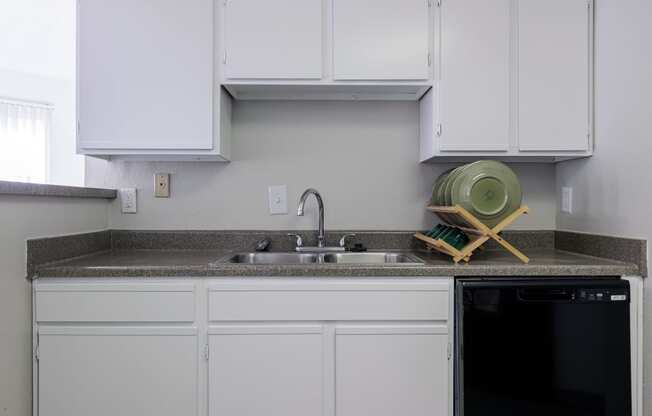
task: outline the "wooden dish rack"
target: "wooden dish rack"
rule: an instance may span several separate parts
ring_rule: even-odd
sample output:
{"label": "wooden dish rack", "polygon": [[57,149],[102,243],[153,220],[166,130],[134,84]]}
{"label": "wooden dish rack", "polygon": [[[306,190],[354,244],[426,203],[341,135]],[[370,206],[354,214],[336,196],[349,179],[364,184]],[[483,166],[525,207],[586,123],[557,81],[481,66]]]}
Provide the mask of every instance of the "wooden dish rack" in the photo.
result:
{"label": "wooden dish rack", "polygon": [[456,205],[454,206],[428,206],[427,210],[437,213],[442,213],[448,216],[455,216],[460,217],[471,227],[461,227],[451,224],[447,224],[456,227],[465,232],[470,237],[470,242],[463,248],[459,250],[452,246],[442,239],[434,239],[422,233],[416,233],[414,236],[425,243],[429,248],[451,256],[454,262],[458,263],[463,260],[468,263],[471,257],[476,250],[481,248],[488,241],[492,239],[518,258],[524,263],[529,263],[529,258],[499,235],[499,233],[515,221],[520,216],[529,212],[528,206],[522,206],[492,228],[487,226],[461,206]]}

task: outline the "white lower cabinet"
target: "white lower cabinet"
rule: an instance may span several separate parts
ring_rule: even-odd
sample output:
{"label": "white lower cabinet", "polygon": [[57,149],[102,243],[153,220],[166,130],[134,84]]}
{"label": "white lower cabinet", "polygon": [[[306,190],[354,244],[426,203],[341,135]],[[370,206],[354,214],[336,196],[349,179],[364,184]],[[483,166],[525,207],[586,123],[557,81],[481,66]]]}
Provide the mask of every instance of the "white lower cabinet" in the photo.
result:
{"label": "white lower cabinet", "polygon": [[308,279],[265,279],[212,281],[208,285],[209,346],[209,416],[252,416],[282,415],[287,416],[321,415],[325,416],[446,415],[449,410],[450,362],[448,358],[451,331],[449,279]]}
{"label": "white lower cabinet", "polygon": [[192,415],[197,413],[197,335],[191,330],[157,328],[57,327],[39,328],[38,395],[38,414],[42,416],[112,416],[116,415],[127,416],[157,415],[162,416]]}
{"label": "white lower cabinet", "polygon": [[399,324],[390,326],[380,325],[344,326],[336,328],[335,358],[336,412],[337,416],[354,416],[363,415],[386,416],[404,415],[417,416],[447,415],[448,407],[448,364],[447,353],[449,341],[447,325],[423,325]]}
{"label": "white lower cabinet", "polygon": [[[43,279],[34,283],[35,381],[35,415],[69,416],[96,415],[323,416],[450,415],[452,362],[449,358],[452,336],[450,289],[452,278],[393,279],[317,279],[225,278],[170,280],[92,279],[81,281]],[[94,302],[102,312],[92,309]]]}
{"label": "white lower cabinet", "polygon": [[302,415],[321,415],[323,395],[322,389],[323,359],[321,326],[273,325],[261,325],[211,329],[209,337],[210,354],[209,365],[209,416]]}

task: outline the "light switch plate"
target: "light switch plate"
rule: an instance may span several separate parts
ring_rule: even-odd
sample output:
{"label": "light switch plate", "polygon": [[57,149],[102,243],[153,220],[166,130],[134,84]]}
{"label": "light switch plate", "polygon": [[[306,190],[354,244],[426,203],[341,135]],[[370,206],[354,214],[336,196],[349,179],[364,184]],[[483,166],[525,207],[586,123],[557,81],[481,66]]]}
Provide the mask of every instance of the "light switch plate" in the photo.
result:
{"label": "light switch plate", "polygon": [[562,187],[561,200],[561,210],[563,213],[572,214],[573,210],[573,188],[569,187]]}
{"label": "light switch plate", "polygon": [[287,185],[279,185],[277,186],[269,186],[268,191],[269,205],[270,215],[285,215],[288,213],[287,200]]}
{"label": "light switch plate", "polygon": [[170,173],[155,173],[155,197],[160,198],[170,198]]}
{"label": "light switch plate", "polygon": [[137,192],[136,188],[121,188],[119,191],[121,206],[122,213],[137,213]]}

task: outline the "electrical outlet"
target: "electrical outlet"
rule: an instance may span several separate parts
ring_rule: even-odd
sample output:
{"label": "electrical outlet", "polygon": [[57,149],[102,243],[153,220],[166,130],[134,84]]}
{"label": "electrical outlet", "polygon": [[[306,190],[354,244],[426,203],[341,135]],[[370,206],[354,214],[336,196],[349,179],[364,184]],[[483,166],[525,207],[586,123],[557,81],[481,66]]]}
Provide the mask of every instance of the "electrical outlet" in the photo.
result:
{"label": "electrical outlet", "polygon": [[573,212],[573,187],[562,187],[561,204],[561,210],[563,213],[572,214]]}
{"label": "electrical outlet", "polygon": [[269,204],[270,215],[284,215],[288,214],[287,199],[287,185],[280,185],[278,186],[269,186],[268,190]]}
{"label": "electrical outlet", "polygon": [[155,173],[155,197],[160,198],[170,198],[170,173]]}
{"label": "electrical outlet", "polygon": [[119,190],[121,206],[122,213],[137,213],[137,192],[136,188],[123,188]]}

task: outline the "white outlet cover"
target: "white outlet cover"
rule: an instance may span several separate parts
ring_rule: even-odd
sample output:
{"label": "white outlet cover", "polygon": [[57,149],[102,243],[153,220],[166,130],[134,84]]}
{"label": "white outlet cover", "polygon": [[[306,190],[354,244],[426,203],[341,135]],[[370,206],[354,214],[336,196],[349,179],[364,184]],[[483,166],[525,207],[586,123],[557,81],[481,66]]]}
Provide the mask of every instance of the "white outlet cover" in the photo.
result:
{"label": "white outlet cover", "polygon": [[170,198],[170,190],[169,186],[170,182],[170,173],[155,173],[155,190],[154,195],[158,198]]}
{"label": "white outlet cover", "polygon": [[561,200],[561,210],[563,213],[572,214],[573,210],[573,188],[569,187],[562,187]]}
{"label": "white outlet cover", "polygon": [[278,185],[276,186],[269,186],[268,190],[269,208],[271,215],[288,215],[287,196],[287,185]]}
{"label": "white outlet cover", "polygon": [[137,192],[136,188],[119,188],[119,193],[121,204],[121,209],[122,213],[137,213]]}

